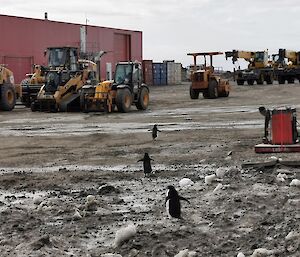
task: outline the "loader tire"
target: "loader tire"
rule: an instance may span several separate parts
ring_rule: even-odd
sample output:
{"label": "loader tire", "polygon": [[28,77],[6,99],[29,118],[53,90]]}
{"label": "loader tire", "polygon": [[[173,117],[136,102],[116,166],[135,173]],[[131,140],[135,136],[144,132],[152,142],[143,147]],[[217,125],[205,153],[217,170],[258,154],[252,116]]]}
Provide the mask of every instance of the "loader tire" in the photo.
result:
{"label": "loader tire", "polygon": [[14,109],[16,102],[16,93],[13,85],[9,83],[5,83],[2,85],[0,85],[1,91],[1,96],[0,109],[4,111],[10,111],[13,109]]}
{"label": "loader tire", "polygon": [[218,97],[218,82],[215,80],[211,80],[210,82],[209,80],[208,90],[209,94],[209,98],[213,99]]}
{"label": "loader tire", "polygon": [[116,99],[116,104],[119,112],[123,112],[124,113],[129,112],[132,102],[132,95],[129,89],[127,88],[122,88],[124,89],[119,89],[117,90]]}
{"label": "loader tire", "polygon": [[285,84],[285,78],[283,77],[278,77],[278,83],[281,84]]}
{"label": "loader tire", "polygon": [[248,80],[247,81],[248,85],[253,85],[254,84],[254,80],[250,79]]}
{"label": "loader tire", "polygon": [[209,94],[208,90],[204,90],[203,93],[203,98],[208,99],[209,98]]}
{"label": "loader tire", "polygon": [[[28,91],[28,95],[26,97],[22,94],[22,95],[21,99],[20,99],[23,105],[25,105],[25,107],[30,108],[31,104],[29,93]],[[30,83],[30,79],[28,78],[26,78],[22,80],[20,84],[21,86],[22,91],[23,93],[23,87],[28,86]]]}
{"label": "loader tire", "polygon": [[244,85],[244,80],[237,80],[237,85]]}
{"label": "loader tire", "polygon": [[149,102],[149,90],[147,88],[143,87],[142,86],[139,97],[138,98],[138,102],[136,104],[137,109],[140,110],[146,110],[148,108]]}
{"label": "loader tire", "polygon": [[290,78],[286,81],[288,81],[288,84],[293,84],[295,82],[294,78]]}
{"label": "loader tire", "polygon": [[191,85],[190,87],[190,98],[193,99],[198,99],[199,97],[199,90],[193,89]]}

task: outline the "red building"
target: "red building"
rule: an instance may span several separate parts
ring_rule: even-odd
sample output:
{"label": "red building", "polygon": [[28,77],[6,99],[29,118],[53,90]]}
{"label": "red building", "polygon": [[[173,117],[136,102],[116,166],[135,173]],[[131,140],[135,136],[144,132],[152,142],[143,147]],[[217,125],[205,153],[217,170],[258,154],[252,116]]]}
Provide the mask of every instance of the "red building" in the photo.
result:
{"label": "red building", "polygon": [[137,31],[127,30],[94,26],[53,21],[12,16],[0,15],[0,29],[1,33],[0,50],[0,64],[6,64],[14,73],[16,83],[18,83],[24,78],[26,73],[31,73],[33,64],[39,64],[46,65],[47,61],[44,52],[47,47],[68,46],[74,46],[79,47],[81,51],[92,52],[106,51],[107,52],[101,59],[100,65],[101,69],[101,79],[105,79],[109,78],[114,70],[115,64],[119,61],[137,60],[142,62],[142,31]]}

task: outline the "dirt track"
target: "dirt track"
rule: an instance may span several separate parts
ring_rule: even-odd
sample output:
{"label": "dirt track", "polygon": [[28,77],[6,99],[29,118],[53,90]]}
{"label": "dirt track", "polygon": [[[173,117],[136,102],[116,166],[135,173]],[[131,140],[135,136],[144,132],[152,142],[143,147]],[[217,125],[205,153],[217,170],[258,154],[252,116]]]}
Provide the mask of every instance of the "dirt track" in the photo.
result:
{"label": "dirt track", "polygon": [[[196,256],[235,256],[241,251],[248,257],[258,248],[270,249],[269,256],[300,256],[300,189],[289,185],[292,179],[300,179],[299,169],[280,166],[270,169],[260,169],[242,170],[241,163],[248,161],[269,159],[273,156],[291,160],[300,159],[299,154],[274,154],[258,155],[254,153],[254,145],[261,142],[264,120],[256,108],[262,105],[269,107],[283,105],[300,107],[300,85],[234,86],[229,98],[189,100],[188,84],[183,85],[151,88],[151,106],[147,112],[132,111],[128,114],[76,113],[33,113],[19,105],[13,112],[0,114],[1,157],[0,198],[0,256],[99,256],[106,253],[118,253],[124,256],[173,256],[185,248],[196,252]],[[175,185],[181,195],[189,199],[191,204],[183,203],[183,220],[169,220],[164,211],[165,188],[171,184]],[[137,225],[137,235],[120,247],[112,248],[116,230],[131,223]],[[148,178],[143,176],[141,163],[136,163],[143,155],[147,151],[154,160],[153,165],[154,175]],[[224,168],[225,174],[211,184],[205,184],[204,177],[215,173],[218,168]],[[161,131],[156,141],[152,141],[150,129],[156,122]],[[97,202],[92,210],[85,205],[87,195],[94,195]],[[186,188],[180,188],[178,182],[185,177],[191,179],[195,184]],[[288,177],[282,182],[275,180],[278,173],[285,173]],[[77,220],[73,216],[77,209],[83,218]],[[213,191],[220,182],[221,189]],[[292,232],[290,240],[285,237]]]}

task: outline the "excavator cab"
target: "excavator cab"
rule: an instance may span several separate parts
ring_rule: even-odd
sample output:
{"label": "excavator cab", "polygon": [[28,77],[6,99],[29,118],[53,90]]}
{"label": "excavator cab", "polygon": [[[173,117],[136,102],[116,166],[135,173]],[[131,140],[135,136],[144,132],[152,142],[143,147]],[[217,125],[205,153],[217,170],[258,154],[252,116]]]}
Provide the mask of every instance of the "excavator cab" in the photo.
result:
{"label": "excavator cab", "polygon": [[[202,92],[204,98],[208,98],[227,97],[229,96],[230,86],[228,80],[222,79],[215,74],[213,64],[213,55],[220,55],[224,53],[220,52],[203,52],[201,53],[188,53],[187,55],[193,56],[194,62],[194,66],[193,64],[194,69],[191,74],[191,81],[192,83],[190,87],[190,95],[191,99],[199,99],[199,93]],[[197,56],[204,56],[204,64],[201,69],[197,70],[196,67],[200,67],[197,64]],[[210,62],[208,66],[206,57],[209,56]]]}

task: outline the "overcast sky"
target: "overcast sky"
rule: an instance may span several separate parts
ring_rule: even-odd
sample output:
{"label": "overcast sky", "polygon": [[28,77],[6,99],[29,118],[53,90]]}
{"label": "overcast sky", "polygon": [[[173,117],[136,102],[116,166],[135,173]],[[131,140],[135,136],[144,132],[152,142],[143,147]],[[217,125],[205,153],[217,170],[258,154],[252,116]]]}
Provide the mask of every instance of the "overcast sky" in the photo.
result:
{"label": "overcast sky", "polygon": [[[192,58],[187,56],[187,52],[212,51],[226,51],[234,49],[255,51],[269,49],[269,53],[276,53],[280,47],[300,51],[300,21],[298,17],[300,12],[300,0],[294,0],[159,0],[64,0],[39,1],[33,0],[28,1],[22,0],[1,0],[0,14],[44,19],[44,12],[48,12],[48,19],[51,20],[85,24],[87,18],[90,25],[102,26],[138,30],[143,31],[143,59],[153,59],[154,61],[173,60],[180,62],[185,66],[192,63]],[[226,69],[232,70],[233,66],[230,61],[225,61],[225,56],[215,57],[215,66],[222,66]]]}

